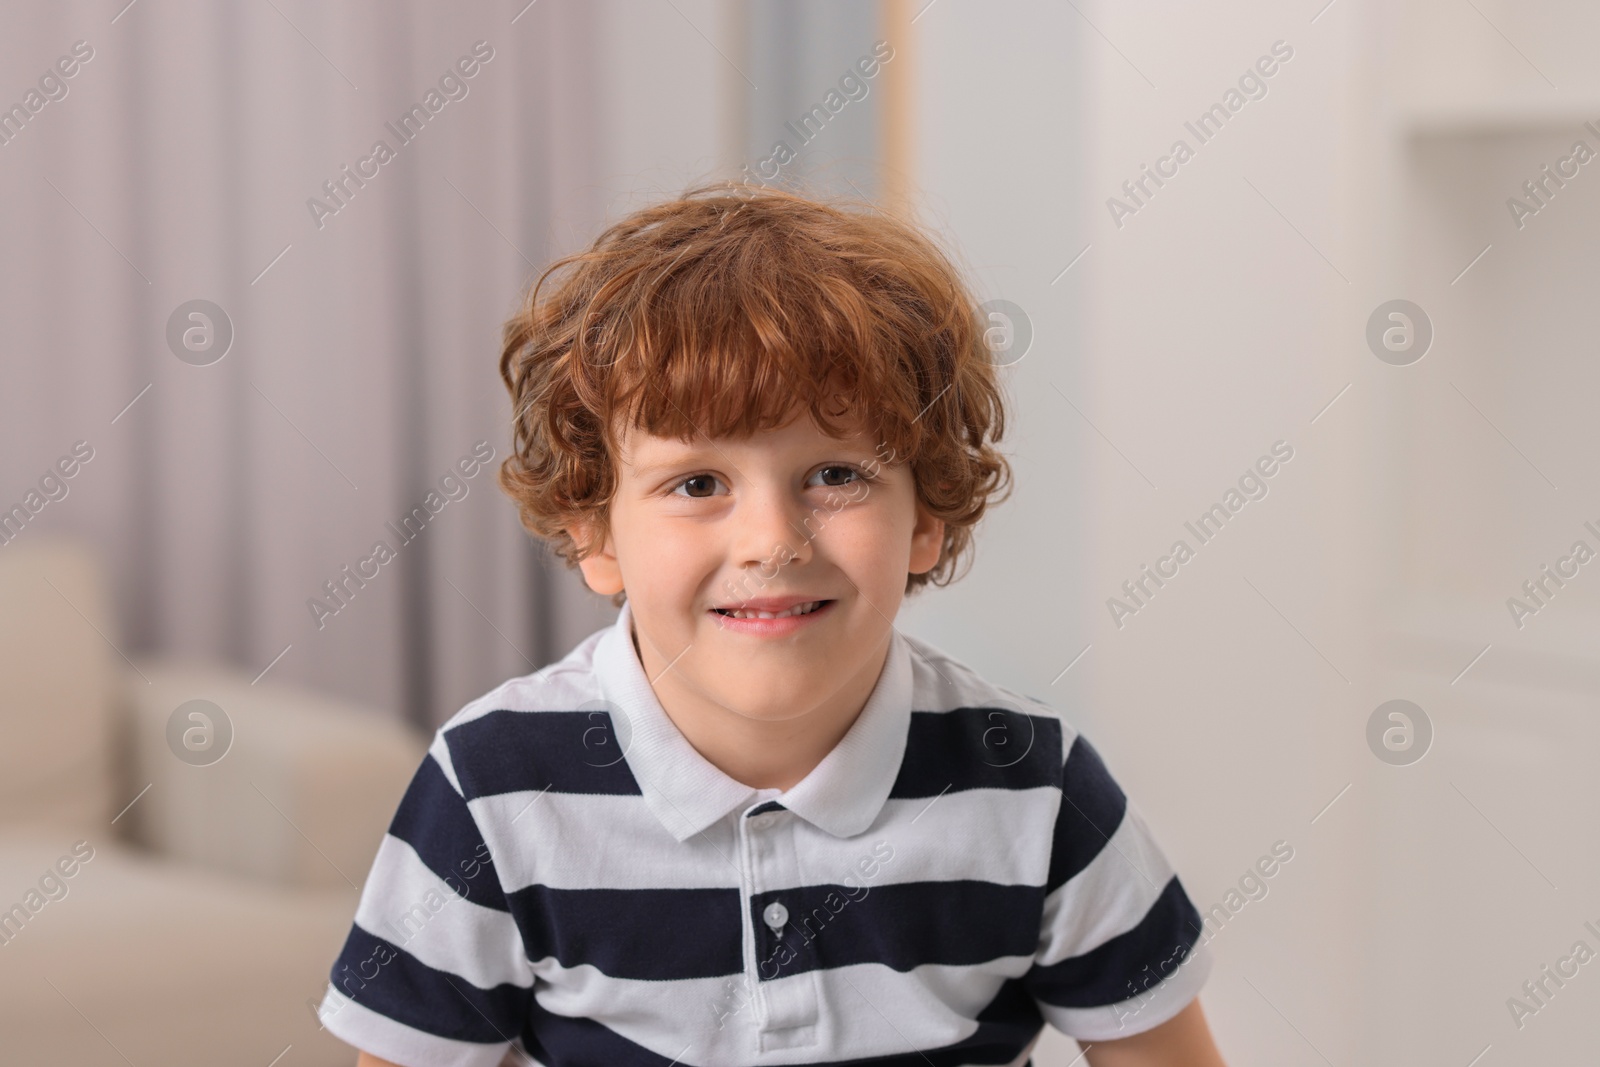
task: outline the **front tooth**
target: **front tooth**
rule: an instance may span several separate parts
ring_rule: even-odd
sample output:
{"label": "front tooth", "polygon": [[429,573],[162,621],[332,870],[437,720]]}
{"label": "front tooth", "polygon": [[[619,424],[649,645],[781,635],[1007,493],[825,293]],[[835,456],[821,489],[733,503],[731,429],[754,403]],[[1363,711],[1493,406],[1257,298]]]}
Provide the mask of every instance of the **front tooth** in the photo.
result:
{"label": "front tooth", "polygon": [[815,610],[820,606],[820,602],[808,602],[777,613],[745,609],[734,612],[733,617],[743,619],[775,619],[807,614]]}

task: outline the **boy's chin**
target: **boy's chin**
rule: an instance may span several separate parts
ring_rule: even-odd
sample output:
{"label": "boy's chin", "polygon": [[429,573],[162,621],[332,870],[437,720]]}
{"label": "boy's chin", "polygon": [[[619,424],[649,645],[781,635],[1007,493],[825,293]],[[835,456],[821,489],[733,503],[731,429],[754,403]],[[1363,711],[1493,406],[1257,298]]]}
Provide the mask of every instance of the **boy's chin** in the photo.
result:
{"label": "boy's chin", "polygon": [[744,718],[759,721],[782,721],[802,717],[829,701],[836,693],[808,680],[816,675],[808,672],[751,670],[747,668],[719,678],[714,691],[718,703]]}

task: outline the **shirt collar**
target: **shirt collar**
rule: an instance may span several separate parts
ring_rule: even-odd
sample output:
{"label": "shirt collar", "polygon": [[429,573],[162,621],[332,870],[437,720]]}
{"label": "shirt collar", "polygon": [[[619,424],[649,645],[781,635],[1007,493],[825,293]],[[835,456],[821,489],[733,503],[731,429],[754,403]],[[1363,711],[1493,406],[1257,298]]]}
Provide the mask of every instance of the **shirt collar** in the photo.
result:
{"label": "shirt collar", "polygon": [[[614,626],[600,638],[594,658],[603,696],[627,721],[616,723],[626,760],[653,815],[680,842],[702,831],[755,796],[756,790],[731,778],[697,752],[663,710],[647,678],[632,641],[631,607],[625,602]],[[859,716],[835,748],[800,782],[776,799],[782,806],[836,837],[851,837],[869,828],[882,808],[900,768],[910,723],[912,679],[909,645],[897,629],[890,628],[890,646],[882,672]]]}

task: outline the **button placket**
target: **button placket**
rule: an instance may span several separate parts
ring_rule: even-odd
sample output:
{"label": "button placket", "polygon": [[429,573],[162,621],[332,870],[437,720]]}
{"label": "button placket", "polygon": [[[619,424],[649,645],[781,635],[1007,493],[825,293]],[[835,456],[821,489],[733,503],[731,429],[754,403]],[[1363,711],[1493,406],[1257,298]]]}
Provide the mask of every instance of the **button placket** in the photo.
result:
{"label": "button placket", "polygon": [[[767,828],[745,825],[746,854],[750,864],[749,881],[753,898],[777,892],[778,899],[769,898],[759,917],[773,935],[769,939],[751,923],[758,958],[763,945],[784,944],[789,951],[768,952],[771,959],[757,958],[756,986],[761,1014],[758,1031],[760,1051],[805,1047],[815,1044],[820,995],[815,971],[794,972],[792,957],[786,966],[780,961],[802,950],[791,910],[781,899],[783,888],[802,884],[795,845],[798,821],[788,813],[776,812],[744,819],[750,825],[764,818],[773,820]],[[746,901],[746,913],[754,918],[752,903]]]}
{"label": "button placket", "polygon": [[754,819],[742,811],[738,811],[734,820],[735,850],[739,859],[739,872],[741,887],[741,928],[743,943],[744,979],[750,995],[745,1007],[750,1013],[749,1028],[758,1034],[765,1014],[759,977],[761,938],[753,920],[751,903],[759,891],[753,854],[755,843],[751,825]]}

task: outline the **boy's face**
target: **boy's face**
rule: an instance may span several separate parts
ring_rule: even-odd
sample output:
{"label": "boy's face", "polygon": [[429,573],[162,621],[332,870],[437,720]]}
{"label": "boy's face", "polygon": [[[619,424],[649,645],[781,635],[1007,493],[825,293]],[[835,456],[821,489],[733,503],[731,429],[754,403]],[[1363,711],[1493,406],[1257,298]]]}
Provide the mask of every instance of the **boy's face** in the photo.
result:
{"label": "boy's face", "polygon": [[[742,438],[661,438],[636,430],[623,435],[606,540],[580,564],[589,587],[605,595],[625,590],[633,613],[641,660],[657,694],[762,720],[794,719],[860,689],[863,701],[877,677],[909,573],[925,573],[938,562],[945,526],[919,507],[910,469],[886,464],[889,451],[859,425],[844,441],[827,436],[804,413],[781,428]],[[759,612],[789,617],[760,619]]]}

